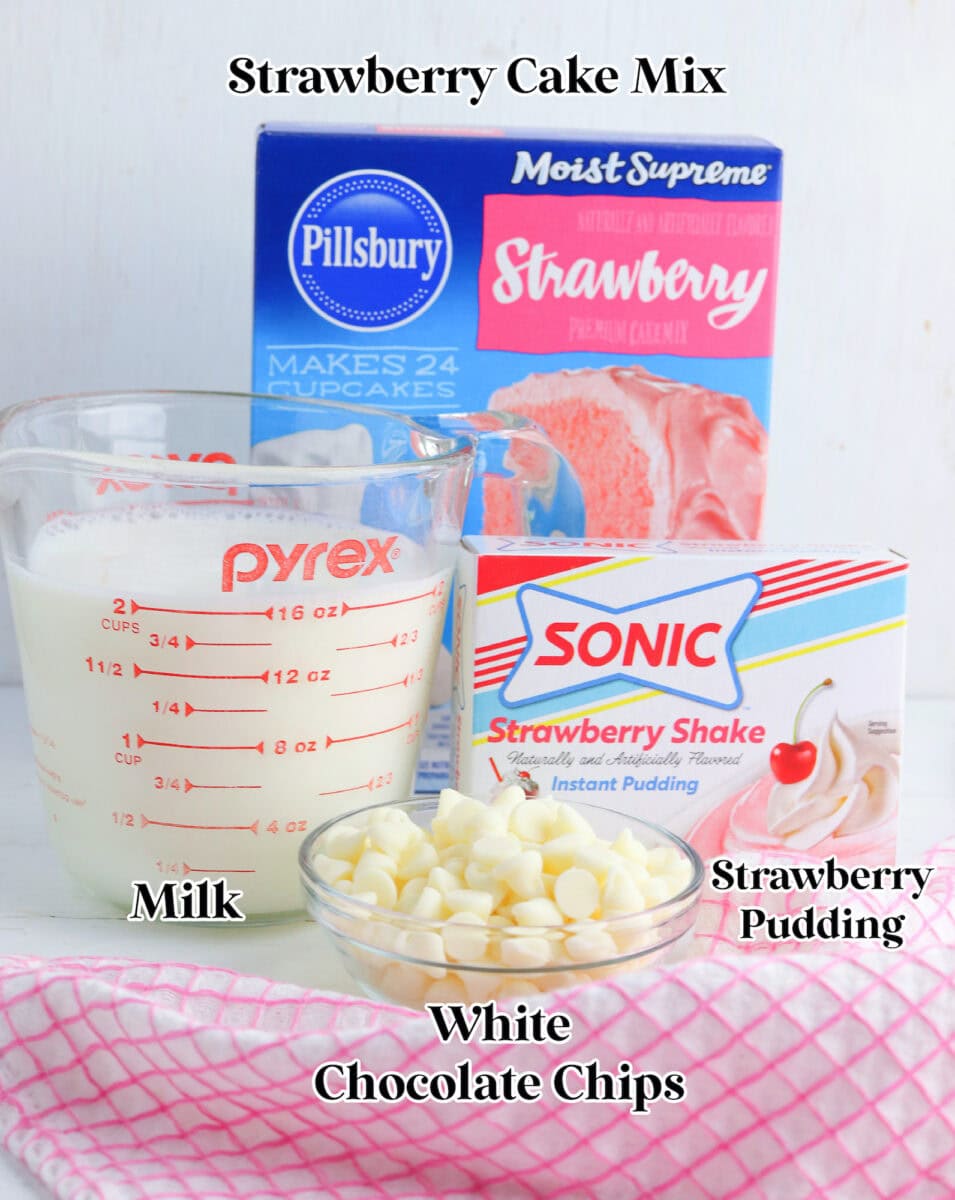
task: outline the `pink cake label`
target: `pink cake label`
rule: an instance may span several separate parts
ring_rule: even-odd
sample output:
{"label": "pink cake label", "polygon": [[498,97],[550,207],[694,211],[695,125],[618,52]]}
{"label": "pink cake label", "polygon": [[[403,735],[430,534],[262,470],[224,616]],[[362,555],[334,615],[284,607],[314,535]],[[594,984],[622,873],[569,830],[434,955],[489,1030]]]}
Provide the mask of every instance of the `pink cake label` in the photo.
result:
{"label": "pink cake label", "polygon": [[699,200],[605,196],[536,196],[495,194],[484,197],[484,232],[479,277],[478,349],[546,353],[576,350],[730,358],[770,356],[772,343],[779,205],[771,201],[721,203]]}

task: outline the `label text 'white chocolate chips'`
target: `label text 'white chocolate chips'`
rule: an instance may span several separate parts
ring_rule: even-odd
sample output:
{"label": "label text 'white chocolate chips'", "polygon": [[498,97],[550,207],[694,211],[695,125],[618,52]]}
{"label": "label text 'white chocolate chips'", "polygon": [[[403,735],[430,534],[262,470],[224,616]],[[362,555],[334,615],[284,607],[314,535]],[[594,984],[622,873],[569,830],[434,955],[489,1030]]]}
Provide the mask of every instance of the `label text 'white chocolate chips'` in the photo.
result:
{"label": "label text 'white chocolate chips'", "polygon": [[[313,1091],[319,1100],[331,1103],[469,1102],[473,1103],[538,1102],[546,1090],[563,1103],[626,1102],[632,1115],[646,1115],[655,1102],[678,1103],[686,1098],[686,1077],[680,1072],[635,1071],[630,1061],[619,1061],[612,1070],[603,1068],[598,1060],[560,1062],[546,1077],[535,1071],[519,1071],[513,1066],[491,1071],[479,1070],[467,1058],[442,1071],[387,1071],[379,1074],[365,1069],[359,1059],[324,1062],[313,1074]],[[498,1012],[493,1002],[471,1006],[469,1016],[464,1004],[428,1005],[440,1042],[447,1043],[456,1037],[464,1044],[473,1041],[515,1044],[539,1043],[566,1044],[573,1036],[572,1019],[566,1014],[532,1010],[519,1001],[511,1012]]]}

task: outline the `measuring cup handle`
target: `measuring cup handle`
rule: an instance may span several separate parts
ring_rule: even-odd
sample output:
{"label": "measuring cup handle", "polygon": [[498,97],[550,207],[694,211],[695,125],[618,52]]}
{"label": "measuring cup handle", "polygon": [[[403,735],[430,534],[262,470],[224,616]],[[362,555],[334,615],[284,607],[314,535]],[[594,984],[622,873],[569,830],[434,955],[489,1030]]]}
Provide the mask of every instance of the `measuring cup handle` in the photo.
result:
{"label": "measuring cup handle", "polygon": [[556,448],[542,429],[527,418],[503,411],[442,415],[430,419],[442,432],[471,438],[476,449],[475,476],[465,516],[464,533],[579,537],[585,534],[585,508],[582,490],[571,464]]}

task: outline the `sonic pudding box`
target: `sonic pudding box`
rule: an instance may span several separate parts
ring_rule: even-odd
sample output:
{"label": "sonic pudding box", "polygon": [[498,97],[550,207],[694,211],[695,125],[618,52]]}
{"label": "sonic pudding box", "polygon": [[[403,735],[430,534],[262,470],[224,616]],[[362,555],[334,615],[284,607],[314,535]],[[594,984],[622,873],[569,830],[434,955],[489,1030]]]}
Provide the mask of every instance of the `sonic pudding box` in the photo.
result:
{"label": "sonic pudding box", "polygon": [[[376,406],[430,419],[445,412],[515,413],[539,424],[574,468],[553,477],[549,511],[544,513],[509,480],[510,456],[471,490],[465,532],[697,538],[758,538],[765,492],[781,185],[781,152],[765,140],[550,131],[266,125],[257,144],[253,392]],[[418,781],[424,791],[447,780],[447,706],[433,711]],[[252,443],[308,431],[308,418],[252,407]],[[448,698],[450,634],[446,634],[434,699]],[[318,415],[313,442],[298,438],[314,464],[328,460]]]}
{"label": "sonic pudding box", "polygon": [[778,547],[751,544],[473,537],[463,540],[455,599],[452,779],[456,788],[471,794],[489,793],[503,781],[529,777],[556,797],[587,799],[663,825],[688,838],[704,857],[774,852],[860,863],[894,862],[899,794],[907,562],[893,551],[854,546]]}

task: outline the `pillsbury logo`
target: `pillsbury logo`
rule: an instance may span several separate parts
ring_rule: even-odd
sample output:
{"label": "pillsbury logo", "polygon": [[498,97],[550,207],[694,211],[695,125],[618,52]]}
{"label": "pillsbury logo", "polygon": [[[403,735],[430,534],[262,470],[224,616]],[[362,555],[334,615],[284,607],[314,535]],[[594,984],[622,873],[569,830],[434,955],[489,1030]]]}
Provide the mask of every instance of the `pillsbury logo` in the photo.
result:
{"label": "pillsbury logo", "polygon": [[759,576],[744,574],[616,609],[530,583],[518,589],[516,600],[528,641],[524,652],[499,691],[501,701],[510,708],[554,697],[613,680],[623,680],[723,709],[737,708],[743,697],[733,656],[733,644],[763,588]]}
{"label": "pillsbury logo", "polygon": [[430,194],[407,177],[383,170],[359,170],[337,176],[322,183],[303,203],[292,224],[288,245],[289,268],[299,293],[312,309],[331,323],[352,330],[387,330],[409,323],[427,309],[442,291],[451,266],[451,235],[443,212]]}

